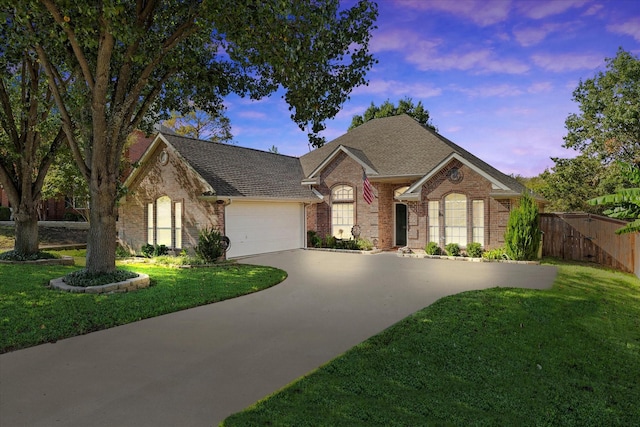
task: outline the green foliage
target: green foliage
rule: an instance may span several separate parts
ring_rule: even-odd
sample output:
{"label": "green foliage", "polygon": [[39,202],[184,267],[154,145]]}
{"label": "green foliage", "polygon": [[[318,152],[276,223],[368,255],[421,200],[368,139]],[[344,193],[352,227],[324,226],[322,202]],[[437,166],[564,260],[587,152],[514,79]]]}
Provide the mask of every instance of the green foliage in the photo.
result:
{"label": "green foliage", "polygon": [[322,243],[322,247],[325,248],[335,248],[337,239],[334,236],[327,234],[323,240]]}
{"label": "green foliage", "polygon": [[411,98],[405,98],[398,101],[397,107],[387,99],[380,107],[375,106],[372,102],[363,115],[355,115],[352,120],[349,130],[353,129],[373,119],[401,115],[406,114],[412,117],[421,124],[435,131],[438,129],[431,123],[429,112],[424,107],[420,100],[416,106]]}
{"label": "green foliage", "polygon": [[640,282],[633,275],[587,267],[560,265],[553,288],[549,290],[498,288],[461,293],[443,298],[372,337],[314,371],[223,422],[222,426],[305,426],[310,424],[328,426],[618,426],[636,425],[640,415],[637,385],[640,372],[638,321],[640,317]]}
{"label": "green foliage", "polygon": [[314,248],[318,248],[322,246],[322,239],[318,236],[316,231],[312,230],[308,230],[307,233],[307,240],[308,246]]}
{"label": "green foliage", "polygon": [[490,260],[499,260],[508,259],[505,248],[495,248],[497,249],[488,250],[483,252],[482,254],[482,258]]}
{"label": "green foliage", "polygon": [[190,269],[180,269],[150,264],[127,264],[119,268],[149,275],[152,280],[152,286],[141,291],[107,295],[66,293],[49,289],[45,286],[51,278],[60,277],[78,268],[62,266],[7,265],[2,267],[2,279],[0,283],[0,342],[0,353],[6,352],[125,324],[156,316],[228,299],[265,289],[279,283],[286,278],[286,272],[269,267],[236,264],[228,266]]}
{"label": "green foliage", "polygon": [[456,257],[460,255],[461,250],[459,244],[455,243],[450,243],[445,246],[445,251],[448,256],[452,256]]}
{"label": "green foliage", "polygon": [[431,255],[439,255],[442,253],[441,249],[438,244],[438,243],[431,241],[433,242],[430,242],[426,245],[425,250],[426,254]]}
{"label": "green foliage", "polygon": [[640,164],[640,92],[640,59],[620,47],[615,58],[606,58],[607,70],[604,72],[598,72],[594,78],[582,81],[573,93],[573,100],[578,103],[580,113],[570,115],[566,120],[567,135],[564,139],[566,147],[575,149],[585,154],[594,156],[607,163],[613,160],[618,160],[630,163]]}
{"label": "green foliage", "polygon": [[369,251],[373,249],[373,243],[369,240],[361,238],[357,238],[359,239],[356,239],[357,244],[357,248],[360,250]]}
{"label": "green foliage", "polygon": [[222,233],[218,230],[214,228],[207,228],[199,231],[199,237],[198,244],[195,248],[196,254],[207,262],[214,263],[224,254],[226,247],[224,242]]}
{"label": "green foliage", "polygon": [[472,242],[467,245],[466,250],[467,256],[477,258],[482,257],[483,252],[481,243],[476,242]]}
{"label": "green foliage", "polygon": [[117,245],[116,248],[116,258],[122,259],[123,258],[127,258],[131,257],[131,253],[125,248],[121,245]]}
{"label": "green foliage", "polygon": [[169,249],[164,245],[156,245],[146,244],[141,247],[141,252],[144,257],[148,258],[162,256],[169,254]]}
{"label": "green foliage", "polygon": [[603,207],[588,204],[587,200],[602,194],[613,193],[617,188],[628,185],[628,181],[621,172],[620,166],[616,163],[606,165],[596,158],[589,155],[580,155],[572,159],[552,158],[555,164],[551,169],[547,169],[532,182],[527,183],[527,187],[544,197],[549,203],[545,209],[551,212],[568,212],[583,211],[602,215]]}
{"label": "green foliage", "polygon": [[632,222],[621,228],[616,230],[616,234],[622,234],[634,232],[640,232],[640,167],[628,164],[621,163],[621,167],[629,179],[634,185],[638,185],[639,188],[627,188],[619,189],[615,194],[611,194],[595,198],[588,201],[589,204],[596,205],[616,205],[612,208],[604,211],[605,214],[613,218],[631,220]]}
{"label": "green foliage", "polygon": [[0,206],[0,221],[9,221],[11,216],[11,211],[9,207],[4,206]]}
{"label": "green foliage", "polygon": [[31,261],[47,259],[54,259],[58,258],[56,255],[48,252],[41,251],[34,253],[26,254],[13,250],[0,253],[0,260],[11,261]]}
{"label": "green foliage", "polygon": [[136,273],[125,270],[118,270],[108,273],[93,273],[84,269],[66,274],[63,280],[67,285],[80,287],[99,286],[123,281],[140,276]]}
{"label": "green foliage", "polygon": [[534,260],[537,256],[542,234],[539,223],[539,212],[535,200],[527,193],[523,193],[519,205],[511,211],[504,236],[506,253],[511,259],[518,260]]}

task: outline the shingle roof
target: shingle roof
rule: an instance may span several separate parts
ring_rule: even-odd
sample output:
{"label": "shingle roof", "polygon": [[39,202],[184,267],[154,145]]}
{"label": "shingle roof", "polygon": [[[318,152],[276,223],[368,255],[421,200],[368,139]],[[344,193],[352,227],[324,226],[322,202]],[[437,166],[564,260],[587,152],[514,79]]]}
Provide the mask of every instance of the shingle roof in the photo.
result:
{"label": "shingle roof", "polygon": [[476,167],[511,189],[515,193],[522,193],[526,188],[510,176],[506,175],[439,134],[419,124],[416,120],[405,114],[404,115],[375,119],[365,123],[300,158],[305,177],[307,177],[341,144],[353,152],[360,151],[380,176],[423,176],[430,172],[450,155],[456,153]]}
{"label": "shingle roof", "polygon": [[204,141],[173,135],[162,134],[166,139],[193,168],[215,189],[218,197],[274,198],[283,199],[312,199],[317,198],[309,188],[301,185],[303,175],[301,166],[298,158],[231,145]]}

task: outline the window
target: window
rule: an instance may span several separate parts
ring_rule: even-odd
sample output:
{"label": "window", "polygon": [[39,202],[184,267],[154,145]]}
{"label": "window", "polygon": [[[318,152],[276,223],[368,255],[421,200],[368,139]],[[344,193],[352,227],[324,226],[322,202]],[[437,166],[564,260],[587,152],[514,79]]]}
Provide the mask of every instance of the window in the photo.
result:
{"label": "window", "polygon": [[351,230],[354,224],[354,196],[353,187],[345,185],[338,185],[332,189],[332,235],[337,238],[348,239],[352,237]]}
{"label": "window", "polygon": [[435,242],[439,244],[439,201],[428,201],[428,218],[429,242]]}
{"label": "window", "polygon": [[153,203],[147,204],[147,242],[150,244],[164,245],[171,248],[182,248],[182,203],[178,202],[172,203],[171,199],[166,196],[162,196]]}
{"label": "window", "polygon": [[445,197],[445,244],[456,243],[465,248],[467,244],[467,199],[465,195],[456,193],[452,193]]}
{"label": "window", "polygon": [[484,247],[484,200],[472,200],[473,232],[473,241],[479,243]]}

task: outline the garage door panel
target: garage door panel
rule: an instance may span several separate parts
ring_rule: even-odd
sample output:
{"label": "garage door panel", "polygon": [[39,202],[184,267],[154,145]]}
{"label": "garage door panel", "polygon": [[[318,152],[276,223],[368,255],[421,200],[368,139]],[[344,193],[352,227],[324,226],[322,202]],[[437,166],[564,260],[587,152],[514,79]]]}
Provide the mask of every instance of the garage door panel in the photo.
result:
{"label": "garage door panel", "polygon": [[304,209],[301,203],[243,203],[234,201],[231,205],[227,206],[225,212],[225,225],[226,233],[231,241],[231,247],[227,255],[231,258],[241,256],[300,248],[304,243],[303,236],[304,222]]}

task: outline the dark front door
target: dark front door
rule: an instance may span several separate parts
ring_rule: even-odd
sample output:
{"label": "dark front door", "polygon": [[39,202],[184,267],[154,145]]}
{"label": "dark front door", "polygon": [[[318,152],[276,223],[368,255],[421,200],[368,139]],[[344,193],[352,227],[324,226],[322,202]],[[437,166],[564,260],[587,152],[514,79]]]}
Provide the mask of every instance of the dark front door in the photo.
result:
{"label": "dark front door", "polygon": [[403,204],[395,204],[395,246],[407,246],[407,206]]}

